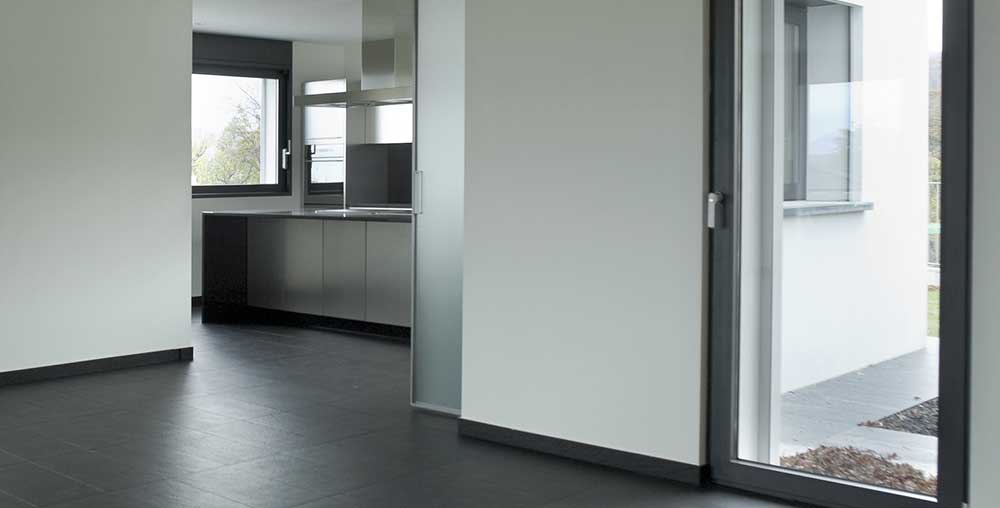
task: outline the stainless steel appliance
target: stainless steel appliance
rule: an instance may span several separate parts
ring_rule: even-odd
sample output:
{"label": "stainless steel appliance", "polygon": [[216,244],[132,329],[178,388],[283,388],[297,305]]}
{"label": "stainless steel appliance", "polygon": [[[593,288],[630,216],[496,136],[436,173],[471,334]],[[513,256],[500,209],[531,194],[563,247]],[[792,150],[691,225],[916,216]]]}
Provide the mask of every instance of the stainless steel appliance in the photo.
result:
{"label": "stainless steel appliance", "polygon": [[[304,170],[307,190],[305,202],[308,204],[345,205],[347,134],[347,111],[343,108],[311,108],[303,108],[304,160]],[[307,82],[303,84],[303,90],[306,96],[322,94],[346,92],[347,79],[330,80]]]}

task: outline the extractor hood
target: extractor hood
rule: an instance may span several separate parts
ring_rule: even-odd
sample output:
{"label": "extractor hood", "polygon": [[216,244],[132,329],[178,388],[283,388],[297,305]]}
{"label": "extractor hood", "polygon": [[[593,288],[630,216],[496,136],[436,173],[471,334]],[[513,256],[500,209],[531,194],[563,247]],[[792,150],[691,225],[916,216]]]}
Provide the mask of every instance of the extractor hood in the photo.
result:
{"label": "extractor hood", "polygon": [[296,96],[294,105],[302,107],[335,107],[374,106],[398,104],[411,104],[413,100],[413,86],[351,91],[336,93],[319,94]]}
{"label": "extractor hood", "polygon": [[[347,74],[347,91],[343,92],[296,96],[294,105],[302,107],[334,107],[377,106],[399,104],[411,104],[413,100],[413,58],[414,0],[364,0],[362,7],[362,41],[346,46]],[[355,63],[360,59],[360,67]]]}

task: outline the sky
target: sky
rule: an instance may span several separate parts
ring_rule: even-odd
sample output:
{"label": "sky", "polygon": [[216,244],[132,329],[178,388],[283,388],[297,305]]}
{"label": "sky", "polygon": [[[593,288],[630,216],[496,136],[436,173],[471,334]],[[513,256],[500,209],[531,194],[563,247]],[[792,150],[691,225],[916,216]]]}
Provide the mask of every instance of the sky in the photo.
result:
{"label": "sky", "polygon": [[249,91],[255,91],[260,95],[262,79],[192,74],[192,128],[194,137],[210,133],[220,134],[232,116],[236,106],[243,100],[244,96],[239,87]]}
{"label": "sky", "polygon": [[928,49],[929,53],[940,53],[942,49],[943,23],[943,0],[927,0],[928,8]]}

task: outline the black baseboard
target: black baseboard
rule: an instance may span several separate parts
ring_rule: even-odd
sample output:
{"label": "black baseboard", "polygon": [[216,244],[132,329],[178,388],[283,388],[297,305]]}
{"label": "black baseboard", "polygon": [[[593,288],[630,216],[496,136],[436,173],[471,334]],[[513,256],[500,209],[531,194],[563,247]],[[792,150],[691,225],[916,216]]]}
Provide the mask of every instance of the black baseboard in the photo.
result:
{"label": "black baseboard", "polygon": [[203,297],[201,296],[194,296],[196,297],[192,297],[192,306],[195,307],[199,307],[203,305]]}
{"label": "black baseboard", "polygon": [[398,341],[409,342],[411,328],[405,327],[307,314],[233,304],[218,304],[210,302],[202,307],[202,323],[236,323],[293,326],[298,327],[311,327],[371,336]]}
{"label": "black baseboard", "polygon": [[152,365],[193,360],[193,347],[183,348],[77,362],[0,373],[0,387],[21,384],[50,380],[74,376],[119,370]]}
{"label": "black baseboard", "polygon": [[464,419],[459,419],[459,434],[466,436],[515,447],[633,472],[649,476],[700,486],[708,482],[708,467],[693,465],[571,441],[525,432]]}

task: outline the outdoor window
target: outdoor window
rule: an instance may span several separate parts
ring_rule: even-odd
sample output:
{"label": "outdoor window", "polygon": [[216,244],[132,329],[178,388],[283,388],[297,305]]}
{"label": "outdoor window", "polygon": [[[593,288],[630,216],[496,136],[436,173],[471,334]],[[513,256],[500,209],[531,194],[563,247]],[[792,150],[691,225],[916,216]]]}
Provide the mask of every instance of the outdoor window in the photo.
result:
{"label": "outdoor window", "polygon": [[786,201],[847,201],[857,197],[859,186],[858,144],[855,136],[858,126],[853,114],[852,83],[860,78],[860,44],[855,43],[862,8],[823,0],[785,0],[784,119],[785,123],[784,196]]}
{"label": "outdoor window", "polygon": [[231,61],[222,61],[212,58],[199,58],[199,49],[211,56],[220,42],[239,49],[244,39],[218,36],[195,36],[195,59],[192,78],[192,165],[191,182],[195,196],[284,194],[288,192],[288,104],[287,70],[280,65],[253,62],[248,59],[261,45],[258,39],[243,47],[244,51],[233,51],[240,59]]}

